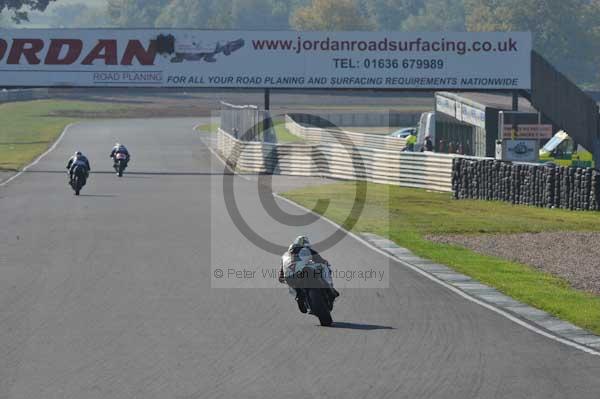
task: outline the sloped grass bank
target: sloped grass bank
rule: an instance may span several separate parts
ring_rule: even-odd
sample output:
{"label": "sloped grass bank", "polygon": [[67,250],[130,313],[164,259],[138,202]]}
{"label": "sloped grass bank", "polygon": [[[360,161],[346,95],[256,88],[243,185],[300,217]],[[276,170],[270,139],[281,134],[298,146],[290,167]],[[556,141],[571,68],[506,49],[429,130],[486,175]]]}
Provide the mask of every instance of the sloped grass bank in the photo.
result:
{"label": "sloped grass bank", "polygon": [[[0,105],[0,170],[17,171],[47,149],[56,139],[68,124],[84,118],[89,114],[101,112],[105,114],[113,111],[117,113],[121,112],[124,106],[101,102],[76,101],[64,100],[38,100],[25,102],[6,103]],[[67,113],[74,116],[61,116]]]}

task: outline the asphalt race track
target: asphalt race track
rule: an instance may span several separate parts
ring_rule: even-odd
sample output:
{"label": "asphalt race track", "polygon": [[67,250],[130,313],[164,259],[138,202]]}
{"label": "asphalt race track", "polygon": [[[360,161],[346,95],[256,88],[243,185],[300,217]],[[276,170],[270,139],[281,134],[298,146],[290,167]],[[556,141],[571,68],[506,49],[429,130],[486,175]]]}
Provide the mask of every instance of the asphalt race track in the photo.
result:
{"label": "asphalt race track", "polygon": [[[217,266],[278,265],[279,257],[256,247],[236,229],[223,203],[223,166],[213,157],[197,132],[191,130],[199,119],[90,121],[73,126],[56,148],[39,163],[0,190],[0,399],[202,398],[600,398],[600,359],[536,334],[435,284],[348,237],[323,253],[334,265],[390,266],[390,288],[342,289],[342,297],[333,312],[336,328],[321,328],[316,318],[300,314],[286,289],[211,288],[212,269]],[[236,199],[248,223],[265,238],[284,246],[299,233],[308,232],[315,242],[331,234],[334,227],[322,220],[300,229],[268,218],[258,198],[256,179],[235,177]],[[78,148],[90,157],[93,173],[81,196],[76,198],[66,183],[65,160]],[[130,147],[132,164],[121,180],[114,175],[108,155],[116,138]],[[279,178],[278,185],[306,184],[307,179]],[[282,210],[300,215],[299,209],[281,201]]]}

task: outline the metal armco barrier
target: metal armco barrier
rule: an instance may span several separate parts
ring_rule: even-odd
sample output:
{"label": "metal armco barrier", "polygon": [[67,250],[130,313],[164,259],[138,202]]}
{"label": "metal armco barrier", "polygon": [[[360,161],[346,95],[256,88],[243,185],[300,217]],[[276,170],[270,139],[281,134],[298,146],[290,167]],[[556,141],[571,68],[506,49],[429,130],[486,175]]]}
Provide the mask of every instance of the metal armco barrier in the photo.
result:
{"label": "metal armco barrier", "polygon": [[550,208],[557,208],[573,210],[600,210],[600,171],[590,168],[576,168],[530,164],[521,164],[505,162],[494,160],[479,160],[460,158],[455,158],[453,168],[452,186],[455,199],[474,199],[503,201],[516,204]]}
{"label": "metal armco barrier", "polygon": [[351,180],[365,180],[371,182],[450,192],[452,188],[452,163],[455,156],[445,154],[400,152],[399,150],[391,150],[344,145],[338,143],[310,144],[277,144],[257,142],[241,142],[221,129],[218,130],[218,150],[230,165],[241,171],[260,173],[324,177]]}
{"label": "metal armco barrier", "polygon": [[350,145],[360,147],[368,147],[374,149],[381,149],[401,151],[406,145],[407,140],[383,135],[366,134],[355,132],[330,129],[307,127],[295,122],[291,116],[286,115],[285,120],[286,128],[293,134],[303,138],[308,142],[314,144],[321,144],[328,143]]}
{"label": "metal armco barrier", "polygon": [[0,91],[0,102],[5,102],[26,101],[40,99],[45,99],[49,98],[49,90],[46,88],[42,88],[40,89],[33,89],[11,90],[4,90]]}

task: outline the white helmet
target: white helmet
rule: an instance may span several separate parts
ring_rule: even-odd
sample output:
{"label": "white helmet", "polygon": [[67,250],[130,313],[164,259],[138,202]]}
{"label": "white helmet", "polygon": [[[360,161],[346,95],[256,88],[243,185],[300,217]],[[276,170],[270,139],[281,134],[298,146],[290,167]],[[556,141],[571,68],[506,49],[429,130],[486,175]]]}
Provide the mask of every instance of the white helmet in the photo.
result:
{"label": "white helmet", "polygon": [[308,248],[310,247],[310,242],[307,236],[298,236],[292,243],[289,248],[289,250],[305,247]]}

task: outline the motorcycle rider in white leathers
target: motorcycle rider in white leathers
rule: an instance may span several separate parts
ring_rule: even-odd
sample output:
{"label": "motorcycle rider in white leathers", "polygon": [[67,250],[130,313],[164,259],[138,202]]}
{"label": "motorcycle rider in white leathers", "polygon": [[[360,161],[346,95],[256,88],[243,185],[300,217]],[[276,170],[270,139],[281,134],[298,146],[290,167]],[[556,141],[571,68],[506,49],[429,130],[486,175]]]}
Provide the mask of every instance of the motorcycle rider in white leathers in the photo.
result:
{"label": "motorcycle rider in white leathers", "polygon": [[[279,273],[279,281],[282,283],[286,283],[285,276],[285,270],[288,269],[291,264],[301,260],[311,259],[314,262],[326,265],[327,272],[323,273],[323,277],[330,287],[333,298],[339,297],[339,293],[333,286],[333,280],[331,274],[331,267],[328,261],[321,257],[321,256],[317,251],[310,247],[310,243],[307,236],[298,236],[289,247],[287,251],[282,255],[281,266]],[[302,291],[295,288],[296,294],[296,300],[299,308],[302,313],[307,313]]]}

